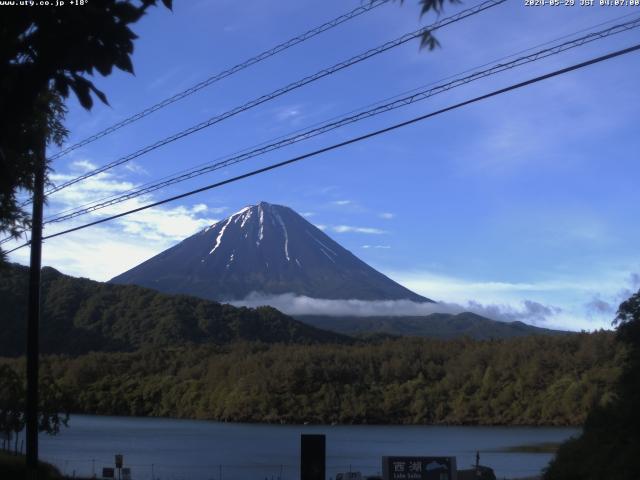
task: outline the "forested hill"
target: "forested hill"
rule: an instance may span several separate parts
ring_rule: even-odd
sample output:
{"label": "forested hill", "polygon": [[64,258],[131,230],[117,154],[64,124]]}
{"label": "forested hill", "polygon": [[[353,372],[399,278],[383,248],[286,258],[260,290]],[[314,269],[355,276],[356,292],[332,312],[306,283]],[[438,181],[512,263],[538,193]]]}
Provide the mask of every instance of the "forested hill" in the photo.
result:
{"label": "forested hill", "polygon": [[[613,385],[619,376],[622,352],[611,331],[560,336],[537,336],[489,341],[404,338],[351,345],[239,344],[219,346],[201,345],[145,349],[130,353],[92,353],[78,357],[50,356],[43,357],[43,367],[70,390],[75,412],[102,414],[212,419],[219,421],[309,423],[563,425],[580,425],[593,405],[605,405],[613,399]],[[7,363],[23,371],[24,359],[0,359],[0,364]]]}
{"label": "forested hill", "polygon": [[[41,349],[43,353],[81,354],[91,351],[130,351],[149,346],[165,346],[188,343],[200,344],[213,343],[219,344],[237,341],[258,341],[268,343],[349,343],[351,338],[335,333],[323,331],[295,320],[271,307],[261,307],[256,309],[240,308],[188,296],[163,294],[150,289],[129,285],[113,285],[65,275],[52,268],[45,267],[42,271]],[[25,341],[28,268],[14,264],[0,270],[0,356],[16,356],[24,354]]]}
{"label": "forested hill", "polygon": [[[610,331],[567,335],[537,335],[499,340],[400,338],[354,342],[352,338],[310,327],[271,308],[241,309],[191,297],[164,294],[136,286],[119,286],[66,276],[50,268],[44,268],[42,286],[42,366],[68,390],[73,412],[121,415],[162,416],[256,422],[550,425],[579,425],[591,407],[610,403],[624,352]],[[16,265],[0,273],[0,357],[21,356],[25,338],[24,325],[28,269]],[[0,360],[24,372],[24,357]]]}
{"label": "forested hill", "polygon": [[373,316],[365,317],[343,316],[297,315],[296,319],[318,328],[352,336],[364,337],[381,334],[449,339],[467,337],[479,340],[500,339],[537,335],[566,335],[570,332],[535,327],[518,321],[510,322],[504,322],[489,319],[471,312],[464,312],[459,314],[436,313],[424,316]]}

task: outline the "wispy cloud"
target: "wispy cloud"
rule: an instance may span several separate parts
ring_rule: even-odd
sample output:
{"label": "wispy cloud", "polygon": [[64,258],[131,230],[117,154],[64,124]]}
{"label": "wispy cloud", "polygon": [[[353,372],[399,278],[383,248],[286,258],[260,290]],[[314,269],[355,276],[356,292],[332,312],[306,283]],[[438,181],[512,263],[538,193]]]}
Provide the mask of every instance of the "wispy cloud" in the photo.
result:
{"label": "wispy cloud", "polygon": [[389,233],[384,230],[372,227],[363,227],[347,225],[335,225],[319,224],[315,224],[315,227],[323,231],[328,231],[341,234],[342,233],[355,233],[371,235],[379,235]]}
{"label": "wispy cloud", "polygon": [[300,122],[303,118],[303,111],[301,105],[289,105],[275,109],[275,117],[277,121],[282,122],[287,122],[292,124],[296,124]]}
{"label": "wispy cloud", "polygon": [[353,204],[353,201],[344,199],[345,200],[340,200],[332,201],[331,204],[339,206],[344,206]]}
{"label": "wispy cloud", "polygon": [[[636,275],[613,270],[601,272],[599,276],[589,275],[561,276],[556,275],[551,278],[520,282],[467,279],[428,272],[385,271],[386,274],[408,288],[427,297],[448,303],[467,306],[473,311],[497,319],[507,318],[516,319],[530,318],[540,324],[542,317],[535,319],[542,312],[546,324],[555,328],[564,328],[574,330],[601,328],[610,328],[614,312],[619,303],[630,296],[636,283]],[[640,276],[637,276],[637,284],[640,289]],[[499,307],[499,314],[494,311],[495,305]],[[537,308],[536,304],[541,305],[549,309]],[[477,304],[482,305],[485,309],[476,308]]]}
{"label": "wispy cloud", "polygon": [[129,162],[123,166],[128,171],[135,174],[145,175],[149,176],[149,172],[143,167],[135,162]]}
{"label": "wispy cloud", "polygon": [[384,212],[377,215],[381,218],[386,220],[390,220],[396,217],[394,213],[387,212]]}
{"label": "wispy cloud", "polygon": [[366,244],[361,246],[361,248],[366,249],[390,249],[391,247],[392,246],[386,245],[372,245]]}
{"label": "wispy cloud", "polygon": [[592,315],[594,314],[599,315],[606,314],[611,315],[615,313],[616,307],[610,303],[603,300],[599,298],[594,298],[585,304],[585,308],[588,314]]}
{"label": "wispy cloud", "polygon": [[74,160],[69,166],[71,170],[76,171],[87,172],[93,170],[97,168],[97,166],[88,160]]}
{"label": "wispy cloud", "polygon": [[516,306],[510,305],[490,304],[486,305],[476,301],[470,301],[463,307],[470,311],[487,317],[495,320],[504,321],[520,321],[535,325],[546,323],[564,311],[559,307],[551,305],[547,305],[531,300],[523,300]]}
{"label": "wispy cloud", "polygon": [[337,233],[357,233],[378,235],[388,233],[384,230],[372,227],[361,227],[346,225],[338,225],[330,227],[331,230]]}
{"label": "wispy cloud", "polygon": [[636,273],[631,273],[628,278],[628,283],[613,295],[606,296],[607,300],[602,299],[603,294],[599,293],[596,293],[591,300],[587,302],[584,306],[587,312],[590,317],[596,317],[604,315],[613,318],[617,311],[618,305],[633,295],[637,291],[640,289],[640,274]]}
{"label": "wispy cloud", "polygon": [[476,302],[470,302],[466,304],[446,303],[421,303],[408,300],[389,300],[371,301],[355,299],[348,299],[340,300],[315,298],[293,294],[267,295],[254,292],[245,298],[231,303],[238,306],[258,307],[264,305],[270,305],[290,315],[298,315],[309,314],[335,316],[422,316],[437,313],[457,314],[467,311],[495,320],[508,322],[519,321],[531,324],[538,324],[545,323],[551,317],[561,312],[560,308],[526,300],[516,306],[492,304],[486,305]]}
{"label": "wispy cloud", "polygon": [[169,86],[173,87],[176,78],[181,72],[183,68],[182,66],[174,66],[165,73],[157,77],[152,81],[151,81],[147,87],[150,90],[164,89],[164,87]]}

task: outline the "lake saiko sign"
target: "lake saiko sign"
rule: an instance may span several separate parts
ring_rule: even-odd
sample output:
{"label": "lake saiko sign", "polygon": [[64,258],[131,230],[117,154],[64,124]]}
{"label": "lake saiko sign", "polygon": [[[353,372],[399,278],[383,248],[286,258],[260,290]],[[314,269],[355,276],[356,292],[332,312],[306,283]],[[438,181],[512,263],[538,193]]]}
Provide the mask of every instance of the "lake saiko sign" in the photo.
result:
{"label": "lake saiko sign", "polygon": [[386,456],[382,458],[382,468],[384,480],[457,480],[457,472],[456,457],[396,457]]}

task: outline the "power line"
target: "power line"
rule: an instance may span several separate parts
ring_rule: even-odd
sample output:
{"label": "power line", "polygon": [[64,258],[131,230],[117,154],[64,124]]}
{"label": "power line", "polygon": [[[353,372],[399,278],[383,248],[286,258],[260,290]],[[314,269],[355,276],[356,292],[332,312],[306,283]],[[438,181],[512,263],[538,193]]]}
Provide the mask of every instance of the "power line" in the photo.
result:
{"label": "power line", "polygon": [[[610,24],[635,15],[637,14],[633,12],[618,16],[610,19],[556,38],[537,44],[533,46],[465,70],[456,74],[450,75],[404,92],[350,111],[341,115],[335,116],[327,120],[309,125],[306,129],[318,126],[323,124],[366,109],[420,90],[424,88],[456,77],[465,73],[472,72],[480,68],[497,63],[544,46],[549,45],[581,33],[586,32],[605,25]],[[75,207],[71,207],[54,214],[45,217],[45,223],[54,218],[61,215],[98,204],[109,200],[121,197],[121,193],[106,196],[96,200],[91,201]],[[157,182],[169,179],[183,173],[187,173],[200,167],[211,165],[211,162],[205,162],[190,168],[140,185],[135,188],[142,188],[152,186]],[[243,153],[277,140],[288,137],[283,135],[270,140],[264,141],[231,154],[218,158],[228,158],[232,155]],[[10,236],[0,240],[0,245],[5,243],[14,239],[14,237]],[[306,128],[302,128],[293,131],[289,135],[294,133],[303,132]],[[23,205],[27,205],[31,201],[27,200]]]}
{"label": "power line", "polygon": [[[471,104],[475,103],[549,79],[576,70],[636,51],[640,50],[640,43],[632,46],[567,67],[521,82],[473,98],[400,123],[359,136],[280,162],[193,190],[105,218],[43,237],[43,240],[53,238],[100,224],[154,207],[235,182],[309,158],[392,131]],[[11,253],[31,243],[27,242],[7,252]]]}
{"label": "power line", "polygon": [[54,154],[49,160],[55,160],[81,147],[91,143],[178,101],[183,99],[221,80],[303,42],[389,2],[391,0],[371,0],[356,8],[325,23],[275,46],[228,69],[220,72],[202,81],[127,118]]}
{"label": "power line", "polygon": [[[307,127],[295,130],[288,134],[277,137],[246,148],[231,154],[220,157],[216,160],[225,159],[254,151],[278,140],[286,139],[291,136],[354,114],[364,112],[365,110],[419,91],[428,87],[479,69],[517,56],[544,46],[551,45],[557,42],[611,23],[636,15],[636,13],[629,13],[576,31],[499,58],[483,64],[440,79],[404,92],[350,111],[323,121],[312,124]],[[191,168],[180,171],[143,184],[129,190],[129,192],[137,192],[143,189],[150,189],[140,194],[142,194],[157,190],[156,186],[165,181],[198,171],[204,167],[210,167],[217,164],[210,162],[205,162]],[[48,216],[45,223],[51,222],[68,213],[86,209],[90,207],[101,206],[105,202],[121,198],[127,195],[120,192],[88,202],[78,206],[68,208]],[[632,28],[631,22],[612,27],[612,29],[627,25]],[[8,237],[0,241],[0,244],[12,239],[14,237]],[[612,35],[621,32],[615,31],[608,34]],[[604,34],[604,31],[592,34]],[[161,188],[167,185],[162,185]]]}
{"label": "power line", "polygon": [[[45,224],[62,222],[90,212],[102,209],[160,189],[240,162],[259,155],[302,141],[355,122],[426,99],[432,96],[497,73],[545,58],[579,46],[636,28],[640,25],[640,17],[630,21],[568,41],[562,44],[521,57],[509,62],[496,65],[483,71],[477,71],[465,78],[457,78],[449,83],[427,90],[423,89],[438,82],[433,82],[420,89],[413,89],[408,96],[397,95],[374,104],[376,107],[367,111],[357,110],[355,115],[346,114],[319,124],[317,128],[295,130],[292,135],[279,137],[272,143],[266,142],[244,150],[217,163],[208,163],[140,186],[124,194],[120,193],[60,212],[46,219]],[[630,16],[626,15],[601,23],[587,29],[581,29],[578,33]],[[510,58],[524,51],[530,51],[536,46],[500,59]],[[8,237],[0,241],[0,245],[14,238]],[[554,43],[558,39],[538,45],[539,46]],[[561,40],[574,34],[560,36]],[[382,102],[396,99],[386,104]],[[464,72],[473,71],[469,69]]]}
{"label": "power line", "polygon": [[135,188],[126,193],[120,194],[73,209],[61,212],[49,219],[45,223],[58,223],[129,200],[174,184],[182,182],[238,163],[257,156],[279,149],[365,119],[424,100],[433,96],[504,71],[525,65],[604,38],[640,27],[640,17],[628,22],[595,32],[550,48],[544,49],[508,62],[495,65],[491,67],[437,86],[419,91],[414,90],[412,94],[384,104],[379,104],[374,108],[352,115],[345,116],[336,121],[330,121],[322,125],[278,140],[272,143],[244,152],[221,161],[198,168],[194,168],[173,176],[166,177],[159,181]]}
{"label": "power line", "polygon": [[69,186],[132,160],[161,147],[204,129],[252,108],[274,99],[284,94],[342,70],[391,49],[401,45],[424,34],[454,23],[506,2],[506,0],[487,0],[479,4],[449,17],[444,18],[428,26],[406,34],[398,38],[313,74],[246,103],[179,132],[140,149],[134,152],[52,188],[45,193],[50,195]]}

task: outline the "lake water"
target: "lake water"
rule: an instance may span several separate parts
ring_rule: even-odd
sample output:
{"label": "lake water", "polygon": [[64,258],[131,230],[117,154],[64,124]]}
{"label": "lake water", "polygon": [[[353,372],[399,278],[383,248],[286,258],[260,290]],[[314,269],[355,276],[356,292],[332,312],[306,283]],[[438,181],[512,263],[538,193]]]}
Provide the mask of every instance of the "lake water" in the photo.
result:
{"label": "lake water", "polygon": [[475,451],[480,450],[482,464],[493,467],[499,478],[513,478],[537,475],[551,459],[551,454],[506,453],[499,450],[512,446],[562,441],[579,433],[577,428],[527,427],[449,427],[415,426],[295,426],[240,424],[185,420],[74,415],[70,420],[69,427],[54,437],[40,436],[40,457],[58,466],[64,473],[89,476],[94,472],[101,473],[103,466],[113,466],[115,453],[123,453],[125,467],[131,467],[132,480],[187,480],[238,480],[243,479],[294,480],[299,478],[299,449],[301,433],[325,433],[327,445],[327,477],[335,478],[336,473],[352,470],[374,475],[381,471],[381,456],[389,455],[457,456],[458,468],[468,468],[475,460]]}

